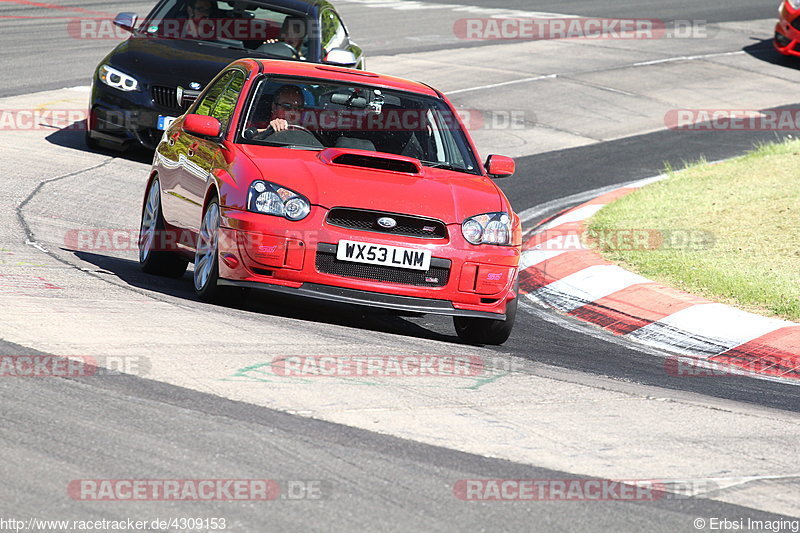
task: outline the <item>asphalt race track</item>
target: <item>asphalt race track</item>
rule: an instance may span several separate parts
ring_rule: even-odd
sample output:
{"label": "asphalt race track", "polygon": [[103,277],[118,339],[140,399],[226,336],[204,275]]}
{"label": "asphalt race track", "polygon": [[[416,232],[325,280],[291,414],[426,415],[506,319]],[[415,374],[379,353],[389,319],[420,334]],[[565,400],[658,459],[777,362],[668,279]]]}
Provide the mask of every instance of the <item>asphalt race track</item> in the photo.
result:
{"label": "asphalt race track", "polygon": [[[134,247],[73,249],[64,238],[70,230],[138,229],[142,195],[152,154],[89,151],[79,129],[41,127],[26,130],[0,129],[0,157],[6,182],[0,197],[0,355],[88,356],[102,367],[127,360],[126,372],[75,378],[0,378],[0,482],[0,531],[7,519],[92,520],[226,518],[226,531],[710,531],[713,521],[800,520],[799,420],[800,390],[793,382],[742,377],[685,378],[665,372],[665,354],[651,351],[526,301],[511,339],[498,349],[460,344],[447,317],[399,317],[378,311],[260,296],[234,307],[213,307],[194,298],[190,273],[177,282],[141,274]],[[525,118],[513,127],[485,127],[472,131],[482,155],[500,153],[517,157],[517,175],[499,184],[529,224],[586,199],[591,191],[657,175],[666,167],[704,158],[712,162],[742,154],[756,143],[796,133],[666,130],[663,115],[673,109],[762,109],[795,107],[800,64],[777,57],[769,44],[777,8],[772,0],[732,0],[724,4],[643,0],[576,1],[492,0],[435,1],[343,0],[336,3],[355,40],[366,50],[368,69],[423,80],[446,92],[455,104],[501,120],[512,113]],[[93,68],[117,41],[76,39],[65,30],[66,20],[132,11],[144,16],[152,2],[0,2],[0,110],[84,109]],[[689,21],[704,30],[698,37],[640,41],[464,41],[453,35],[458,18],[503,15],[618,17]],[[270,362],[289,355],[395,355],[480,356],[486,376],[454,379],[294,379],[269,373]],[[81,479],[143,480],[270,479],[280,484],[283,497],[269,502],[90,501],[73,498],[67,487]],[[665,491],[652,501],[461,501],[455,489],[461,479],[656,480]]]}

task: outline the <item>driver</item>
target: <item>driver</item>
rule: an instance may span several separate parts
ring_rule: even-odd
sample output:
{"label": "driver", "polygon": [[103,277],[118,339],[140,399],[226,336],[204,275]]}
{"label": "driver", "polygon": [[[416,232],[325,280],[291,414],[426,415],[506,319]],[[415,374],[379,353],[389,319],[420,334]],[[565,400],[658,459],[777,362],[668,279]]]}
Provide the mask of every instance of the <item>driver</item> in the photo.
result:
{"label": "driver", "polygon": [[189,19],[197,22],[201,20],[210,18],[214,14],[218,13],[218,8],[216,0],[188,0],[185,7],[187,19]]}
{"label": "driver", "polygon": [[[282,85],[277,92],[272,107],[272,116],[269,125],[275,133],[288,130],[290,125],[300,125],[305,104],[304,96],[300,88],[294,85]],[[260,134],[268,129],[259,130]]]}
{"label": "driver", "polygon": [[307,32],[307,21],[303,17],[288,15],[283,22],[278,39],[271,39],[264,42],[268,44],[278,42],[282,42],[287,44],[292,47],[297,58],[301,60],[307,60],[302,54],[301,49],[302,45],[305,40]]}

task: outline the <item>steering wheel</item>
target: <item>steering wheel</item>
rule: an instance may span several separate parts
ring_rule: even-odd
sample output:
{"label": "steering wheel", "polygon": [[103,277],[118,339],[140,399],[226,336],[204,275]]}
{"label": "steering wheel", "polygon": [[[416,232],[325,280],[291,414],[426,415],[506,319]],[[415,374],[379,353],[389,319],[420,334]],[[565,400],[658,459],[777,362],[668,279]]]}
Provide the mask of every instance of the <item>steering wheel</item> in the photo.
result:
{"label": "steering wheel", "polygon": [[283,41],[277,40],[271,40],[264,43],[258,48],[260,52],[261,51],[269,54],[270,53],[277,56],[284,57],[284,54],[277,51],[275,52],[271,52],[267,49],[265,50],[261,47],[267,47],[276,45],[280,48],[285,48],[288,53],[289,51],[291,59],[300,59],[300,55],[298,51],[291,45]]}
{"label": "steering wheel", "polygon": [[311,136],[319,142],[321,142],[315,133],[304,127],[299,125],[288,124],[287,130],[284,130],[280,132],[276,132],[272,126],[270,126],[262,132],[253,134],[250,138],[253,140],[264,140],[274,134],[294,130],[301,131]]}

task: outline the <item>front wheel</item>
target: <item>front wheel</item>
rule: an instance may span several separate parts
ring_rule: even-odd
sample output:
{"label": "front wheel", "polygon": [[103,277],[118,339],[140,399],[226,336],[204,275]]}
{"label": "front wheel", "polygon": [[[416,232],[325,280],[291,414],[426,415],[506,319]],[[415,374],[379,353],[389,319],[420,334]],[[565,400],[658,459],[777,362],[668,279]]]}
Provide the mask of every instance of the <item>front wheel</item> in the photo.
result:
{"label": "front wheel", "polygon": [[455,327],[457,335],[464,341],[471,344],[492,345],[501,345],[510,337],[514,324],[517,310],[519,295],[517,290],[517,296],[508,302],[506,308],[506,320],[497,320],[481,318],[463,317],[453,317]]}
{"label": "front wheel", "polygon": [[218,245],[219,235],[220,212],[217,200],[212,200],[207,206],[203,216],[197,243],[194,266],[194,285],[196,294],[201,299],[208,302],[217,302],[221,292],[218,285],[219,273]]}

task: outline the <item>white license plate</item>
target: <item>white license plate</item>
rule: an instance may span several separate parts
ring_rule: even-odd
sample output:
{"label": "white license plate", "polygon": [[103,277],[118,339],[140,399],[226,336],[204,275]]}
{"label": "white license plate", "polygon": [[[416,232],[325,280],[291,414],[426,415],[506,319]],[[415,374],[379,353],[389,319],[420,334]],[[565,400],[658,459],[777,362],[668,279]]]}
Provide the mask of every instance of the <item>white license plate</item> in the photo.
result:
{"label": "white license plate", "polygon": [[167,129],[176,119],[178,117],[166,116],[159,116],[157,123],[157,129],[162,131]]}
{"label": "white license plate", "polygon": [[343,240],[338,242],[337,255],[338,260],[362,263],[388,266],[426,271],[430,269],[431,255],[430,251],[383,245]]}

